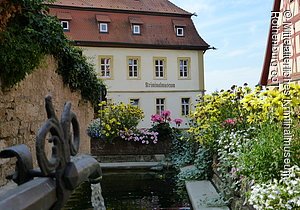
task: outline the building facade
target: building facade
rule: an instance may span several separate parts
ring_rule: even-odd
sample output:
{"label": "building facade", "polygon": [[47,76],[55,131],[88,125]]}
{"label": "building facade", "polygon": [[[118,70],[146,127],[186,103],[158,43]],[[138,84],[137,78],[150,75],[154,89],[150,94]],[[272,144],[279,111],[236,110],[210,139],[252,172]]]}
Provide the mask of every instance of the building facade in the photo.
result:
{"label": "building facade", "polygon": [[271,17],[271,21],[266,52],[263,68],[260,80],[261,85],[275,86],[279,86],[284,83],[300,83],[300,13],[300,0],[275,0]]}
{"label": "building facade", "polygon": [[176,6],[167,0],[92,0],[88,1],[74,0],[62,0],[50,5],[50,13],[57,16],[61,23],[66,35],[73,41],[75,45],[80,46],[90,62],[94,64],[100,79],[105,80],[108,90],[107,98],[110,102],[117,103],[121,102],[128,103],[138,106],[144,111],[145,117],[139,127],[149,127],[151,115],[166,110],[170,110],[173,118],[183,118],[185,123],[183,127],[187,127],[187,116],[195,103],[198,95],[204,93],[204,65],[203,56],[209,45],[199,36],[191,19],[192,14]]}

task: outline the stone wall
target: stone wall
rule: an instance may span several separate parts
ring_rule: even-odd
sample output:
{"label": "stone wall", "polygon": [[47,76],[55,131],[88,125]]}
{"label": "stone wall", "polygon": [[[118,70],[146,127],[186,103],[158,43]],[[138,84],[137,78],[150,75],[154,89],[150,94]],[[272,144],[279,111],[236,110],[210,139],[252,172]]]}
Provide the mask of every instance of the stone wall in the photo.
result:
{"label": "stone wall", "polygon": [[[40,128],[47,118],[44,99],[46,95],[51,95],[56,113],[57,116],[60,120],[60,115],[63,109],[64,103],[67,101],[71,101],[72,105],[72,110],[77,116],[80,125],[81,137],[80,153],[90,153],[90,140],[85,131],[86,131],[87,125],[93,120],[93,108],[90,103],[82,99],[79,92],[71,92],[69,88],[63,84],[62,77],[55,73],[57,66],[57,64],[54,58],[49,56],[45,58],[39,68],[29,75],[22,81],[9,90],[7,91],[0,91],[0,150],[6,147],[18,144],[26,144],[30,149],[33,155],[34,164],[36,163],[35,148],[35,138],[39,128]],[[0,187],[6,183],[5,176],[14,170],[14,160],[0,160]]]}
{"label": "stone wall", "polygon": [[171,139],[159,139],[158,143],[157,144],[153,144],[145,145],[147,144],[142,144],[139,142],[129,142],[120,138],[116,138],[111,143],[103,140],[97,139],[91,139],[91,154],[94,156],[116,155],[148,155],[163,154],[167,154],[171,151],[171,147],[172,143]]}

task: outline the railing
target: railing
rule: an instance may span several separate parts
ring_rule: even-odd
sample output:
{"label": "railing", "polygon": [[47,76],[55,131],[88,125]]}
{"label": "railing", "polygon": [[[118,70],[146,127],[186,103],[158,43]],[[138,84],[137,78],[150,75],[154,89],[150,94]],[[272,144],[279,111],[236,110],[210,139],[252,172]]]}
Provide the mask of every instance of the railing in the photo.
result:
{"label": "railing", "polygon": [[[0,158],[10,158],[17,157],[15,172],[7,177],[17,183],[17,187],[0,196],[0,209],[19,210],[45,210],[52,209],[57,210],[62,208],[75,188],[85,181],[89,181],[93,183],[99,182],[101,178],[101,169],[99,164],[95,159],[88,155],[79,155],[75,156],[79,151],[80,137],[79,124],[76,116],[71,110],[71,102],[65,104],[60,122],[55,114],[51,97],[47,96],[45,99],[46,105],[46,110],[48,119],[40,129],[37,135],[36,142],[36,155],[39,168],[35,169],[33,167],[32,156],[27,146],[23,144],[10,147],[5,149],[0,152]],[[53,145],[50,158],[47,157],[45,146],[47,142]]]}

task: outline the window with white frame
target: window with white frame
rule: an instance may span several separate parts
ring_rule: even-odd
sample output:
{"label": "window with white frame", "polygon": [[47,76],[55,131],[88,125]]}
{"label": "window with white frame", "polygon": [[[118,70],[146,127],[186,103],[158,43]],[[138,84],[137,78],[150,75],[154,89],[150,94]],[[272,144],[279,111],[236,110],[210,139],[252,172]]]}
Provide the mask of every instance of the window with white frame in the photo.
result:
{"label": "window with white frame", "polygon": [[139,58],[135,57],[129,57],[128,60],[128,73],[129,79],[138,79],[139,77]]}
{"label": "window with white frame", "polygon": [[165,78],[166,74],[165,76],[165,59],[159,58],[155,58],[154,61],[155,74],[155,78],[162,79],[160,78]]}
{"label": "window with white frame", "polygon": [[100,33],[108,33],[108,23],[99,23],[99,29]]}
{"label": "window with white frame", "polygon": [[65,20],[63,20],[62,22],[61,20],[61,25],[64,31],[69,31],[70,29],[69,25],[69,21]]}
{"label": "window with white frame", "polygon": [[139,99],[130,99],[130,104],[133,106],[139,107]]}
{"label": "window with white frame", "polygon": [[184,28],[182,27],[176,27],[176,35],[179,36],[184,36]]}
{"label": "window with white frame", "polygon": [[103,78],[111,78],[112,74],[112,58],[110,57],[100,57],[100,77]]}
{"label": "window with white frame", "polygon": [[165,110],[165,99],[163,98],[156,98],[156,114],[160,114],[161,112]]}
{"label": "window with white frame", "polygon": [[132,30],[133,34],[141,34],[140,25],[134,24],[133,23],[132,27],[133,32]]}
{"label": "window with white frame", "polygon": [[188,58],[180,58],[178,59],[179,61],[179,77],[185,79],[189,78],[190,73],[189,70],[190,68],[189,67],[190,59]]}
{"label": "window with white frame", "polygon": [[185,116],[189,115],[190,109],[190,98],[182,98],[181,101],[181,113],[184,117]]}

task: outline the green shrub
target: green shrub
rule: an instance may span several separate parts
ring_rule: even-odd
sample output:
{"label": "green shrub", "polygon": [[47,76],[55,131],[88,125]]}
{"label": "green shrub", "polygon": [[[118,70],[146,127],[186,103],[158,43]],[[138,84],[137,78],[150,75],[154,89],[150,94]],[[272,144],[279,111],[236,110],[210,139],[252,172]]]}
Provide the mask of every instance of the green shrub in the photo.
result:
{"label": "green shrub", "polygon": [[192,164],[195,158],[196,149],[198,144],[190,138],[193,137],[188,133],[184,131],[183,132],[177,133],[176,132],[175,138],[172,139],[172,146],[171,153],[169,156],[169,158],[172,164],[177,168],[179,168],[187,165]]}
{"label": "green shrub", "polygon": [[255,182],[265,182],[274,178],[279,179],[284,164],[283,141],[283,130],[281,125],[272,123],[273,124],[266,123],[259,131],[255,139],[253,138],[249,148],[244,150],[237,159],[239,162],[239,169],[241,174],[247,177],[251,180],[255,180]]}
{"label": "green shrub", "polygon": [[[70,86],[71,90],[79,90],[83,98],[89,100],[96,107],[102,97],[100,89],[103,89],[103,83],[99,81],[93,68],[82,55],[82,51],[72,45],[68,40],[64,34],[58,19],[47,14],[47,7],[44,1],[40,0],[33,1],[29,0],[16,0],[12,2],[8,1],[1,1],[0,7],[4,7],[11,3],[17,5],[20,11],[10,14],[11,18],[5,18],[5,26],[0,32],[0,70],[1,89],[9,88],[24,78],[38,67],[45,55],[53,55],[58,62],[58,74],[62,75],[64,83]],[[2,17],[0,17],[0,23]]]}
{"label": "green shrub", "polygon": [[200,170],[205,172],[205,178],[208,179],[212,177],[212,154],[210,150],[202,146],[201,145],[196,153],[194,161],[194,165]]}

